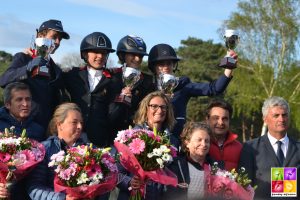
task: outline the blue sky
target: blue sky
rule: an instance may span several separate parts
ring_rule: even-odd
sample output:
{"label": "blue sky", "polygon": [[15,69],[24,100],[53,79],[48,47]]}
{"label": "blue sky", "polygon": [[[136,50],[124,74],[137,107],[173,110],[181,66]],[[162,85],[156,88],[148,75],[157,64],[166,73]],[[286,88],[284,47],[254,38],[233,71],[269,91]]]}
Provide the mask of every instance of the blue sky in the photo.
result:
{"label": "blue sky", "polygon": [[[19,0],[10,0],[1,3],[0,12],[0,49],[13,54],[20,51],[29,46],[32,36],[43,21],[50,19],[58,19],[62,21],[65,31],[69,33],[71,37],[70,40],[62,40],[60,47],[52,57],[59,63],[63,56],[72,53],[79,53],[79,48],[81,40],[88,34],[97,31],[105,33],[111,40],[114,48],[116,48],[118,41],[126,35],[131,34],[137,35],[143,38],[147,45],[148,53],[152,46],[159,43],[166,43],[176,48],[180,47],[180,41],[186,39],[190,36],[205,40],[211,39],[216,43],[221,41],[217,31],[224,20],[228,19],[231,13],[237,10],[237,4],[238,0],[57,0],[45,1],[29,0],[25,1]],[[117,64],[117,58],[114,54],[109,57]]]}

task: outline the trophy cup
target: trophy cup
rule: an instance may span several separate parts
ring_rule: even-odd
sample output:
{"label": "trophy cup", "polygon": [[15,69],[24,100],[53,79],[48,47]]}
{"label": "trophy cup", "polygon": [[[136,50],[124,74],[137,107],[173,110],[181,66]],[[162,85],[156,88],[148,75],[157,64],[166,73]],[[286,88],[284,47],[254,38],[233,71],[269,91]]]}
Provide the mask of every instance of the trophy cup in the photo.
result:
{"label": "trophy cup", "polygon": [[179,82],[177,77],[174,76],[170,74],[160,74],[159,77],[159,89],[165,93],[168,96],[172,98],[173,96],[173,91],[177,86]]}
{"label": "trophy cup", "polygon": [[234,30],[226,30],[224,36],[225,45],[227,49],[227,54],[221,61],[219,65],[219,67],[230,69],[232,69],[236,68],[237,62],[234,58],[230,57],[230,51],[234,50],[237,45],[239,41],[239,37],[236,31]]}
{"label": "trophy cup", "polygon": [[50,60],[50,55],[55,48],[55,45],[53,40],[52,39],[44,38],[36,38],[35,41],[35,50],[36,56],[40,56],[47,60],[47,64],[43,66],[38,66],[34,69],[32,73],[32,77],[39,75],[39,76],[43,76],[48,77],[50,76],[49,72],[49,68],[47,66]]}
{"label": "trophy cup", "polygon": [[[123,82],[126,87],[128,87],[132,89],[134,88],[136,84],[140,79],[141,72],[138,70],[134,68],[130,67],[124,67],[122,76]],[[123,94],[120,94],[116,99],[115,101],[118,102],[123,102],[129,104],[131,103],[131,97],[129,97]]]}

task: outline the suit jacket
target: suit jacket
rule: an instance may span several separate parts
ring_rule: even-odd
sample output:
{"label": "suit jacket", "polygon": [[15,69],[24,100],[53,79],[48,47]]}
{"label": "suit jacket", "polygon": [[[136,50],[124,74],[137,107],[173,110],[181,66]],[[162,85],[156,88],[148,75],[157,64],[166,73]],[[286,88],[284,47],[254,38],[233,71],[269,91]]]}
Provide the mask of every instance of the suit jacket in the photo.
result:
{"label": "suit jacket", "polygon": [[114,103],[114,100],[121,90],[122,85],[115,81],[108,71],[103,70],[103,74],[101,79],[93,91],[91,93],[90,91],[87,68],[83,67],[84,68],[74,68],[70,71],[64,74],[63,75],[64,80],[66,88],[69,93],[72,102],[76,103],[81,109],[84,121],[84,131],[87,132],[88,137],[91,142],[98,146],[106,146],[110,145],[115,137],[115,131],[114,126],[120,119],[126,111],[127,107],[125,104],[119,103]]}
{"label": "suit jacket", "polygon": [[[255,192],[255,199],[271,199],[271,167],[281,167],[275,153],[273,148],[266,134],[262,136],[253,140],[246,142],[243,146],[239,163],[239,167],[245,167],[248,174],[251,179],[253,184],[258,186]],[[299,186],[300,186],[299,176],[300,162],[300,143],[296,141],[289,137],[289,144],[287,154],[282,167],[297,167],[298,178],[297,182],[298,190],[298,198],[300,194]],[[275,199],[280,199],[279,197]]]}

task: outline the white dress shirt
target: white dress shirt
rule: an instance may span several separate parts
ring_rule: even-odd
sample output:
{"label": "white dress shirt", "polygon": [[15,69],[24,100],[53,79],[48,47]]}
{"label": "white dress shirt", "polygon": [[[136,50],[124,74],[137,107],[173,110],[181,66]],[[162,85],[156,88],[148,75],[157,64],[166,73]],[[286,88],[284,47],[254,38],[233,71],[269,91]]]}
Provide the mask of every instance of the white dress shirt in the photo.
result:
{"label": "white dress shirt", "polygon": [[88,67],[87,66],[88,75],[88,79],[90,88],[90,92],[92,92],[95,88],[101,79],[102,77],[102,70],[95,70],[94,68]]}
{"label": "white dress shirt", "polygon": [[[285,136],[279,140],[282,142],[281,147],[282,150],[285,158],[286,158],[287,152],[288,151],[289,139],[287,136],[287,134],[285,134]],[[278,144],[275,142],[279,141],[275,138],[268,132],[268,135],[267,135],[270,142],[275,152],[276,155],[277,153]]]}

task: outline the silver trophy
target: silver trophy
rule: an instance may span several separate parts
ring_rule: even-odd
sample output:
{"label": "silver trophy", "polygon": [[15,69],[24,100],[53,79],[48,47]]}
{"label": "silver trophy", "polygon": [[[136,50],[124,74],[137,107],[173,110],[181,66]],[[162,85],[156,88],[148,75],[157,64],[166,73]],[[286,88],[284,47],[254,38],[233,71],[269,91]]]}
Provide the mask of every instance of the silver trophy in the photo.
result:
{"label": "silver trophy", "polygon": [[164,93],[170,97],[173,97],[173,92],[174,90],[177,86],[179,82],[179,79],[173,75],[169,74],[160,74],[159,77],[159,89],[164,92]]}
{"label": "silver trophy", "polygon": [[36,56],[40,56],[44,58],[44,59],[48,61],[46,65],[44,66],[37,66],[36,70],[33,72],[32,76],[40,75],[41,76],[45,76],[49,77],[50,76],[49,72],[49,68],[47,66],[50,60],[50,55],[55,48],[55,45],[54,40],[46,38],[36,38],[35,41],[35,52]]}
{"label": "silver trophy", "polygon": [[[134,68],[130,67],[124,67],[123,70],[122,79],[123,77],[123,82],[126,87],[130,87],[132,90],[136,84],[140,79],[141,72],[138,70]],[[129,97],[123,94],[120,94],[115,100],[115,102],[122,102],[130,105],[131,101],[131,97]]]}
{"label": "silver trophy", "polygon": [[130,67],[125,67],[123,70],[123,81],[125,85],[126,86],[131,88],[131,90],[140,79],[141,72],[138,70],[134,68]]}
{"label": "silver trophy", "polygon": [[219,63],[219,67],[230,69],[233,69],[237,67],[237,62],[235,58],[230,57],[230,51],[234,50],[239,42],[239,36],[237,32],[235,30],[229,29],[230,30],[226,30],[224,36],[225,45],[227,49],[227,55],[222,59],[220,65]]}

